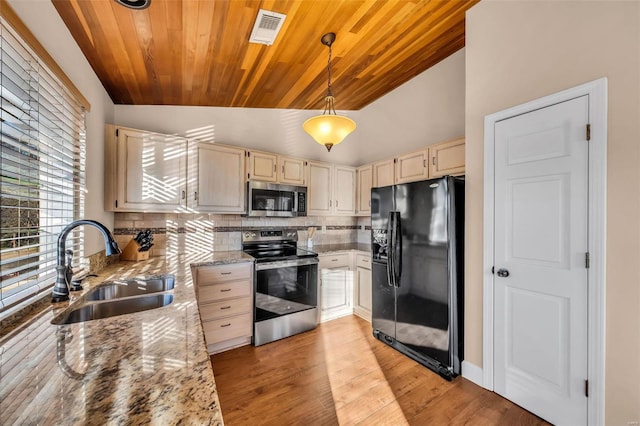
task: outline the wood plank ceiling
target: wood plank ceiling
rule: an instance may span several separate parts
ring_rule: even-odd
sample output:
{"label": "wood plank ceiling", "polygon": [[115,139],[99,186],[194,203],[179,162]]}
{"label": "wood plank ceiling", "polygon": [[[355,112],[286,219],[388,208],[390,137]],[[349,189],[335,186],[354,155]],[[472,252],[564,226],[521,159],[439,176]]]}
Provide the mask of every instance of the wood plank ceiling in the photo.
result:
{"label": "wood plank ceiling", "polygon": [[[338,35],[333,47],[332,82],[337,109],[350,110],[360,109],[462,48],[465,42],[465,11],[480,0],[151,0],[151,6],[142,10],[128,9],[111,0],[51,0],[115,104],[176,105],[309,109],[321,108],[326,89],[328,48],[319,42],[323,33],[334,32]],[[247,41],[260,8],[287,15],[283,26],[273,45],[252,44]]]}

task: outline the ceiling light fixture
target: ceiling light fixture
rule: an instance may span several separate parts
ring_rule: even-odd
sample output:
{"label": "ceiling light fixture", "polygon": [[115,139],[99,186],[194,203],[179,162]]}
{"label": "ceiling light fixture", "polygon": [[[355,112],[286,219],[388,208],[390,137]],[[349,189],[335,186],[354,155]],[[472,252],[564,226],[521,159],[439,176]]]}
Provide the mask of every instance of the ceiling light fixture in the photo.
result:
{"label": "ceiling light fixture", "polygon": [[150,4],[151,0],[114,0],[118,3],[128,8],[135,9],[143,9],[147,8]]}
{"label": "ceiling light fixture", "polygon": [[327,94],[324,100],[325,102],[323,114],[307,119],[303,125],[303,129],[318,143],[325,146],[329,152],[333,146],[342,142],[356,127],[356,123],[348,117],[337,115],[334,105],[334,97],[332,92],[331,77],[331,67],[332,45],[336,38],[335,33],[327,33],[322,36],[321,40],[322,44],[329,47],[329,53],[327,69],[328,71],[328,87]]}

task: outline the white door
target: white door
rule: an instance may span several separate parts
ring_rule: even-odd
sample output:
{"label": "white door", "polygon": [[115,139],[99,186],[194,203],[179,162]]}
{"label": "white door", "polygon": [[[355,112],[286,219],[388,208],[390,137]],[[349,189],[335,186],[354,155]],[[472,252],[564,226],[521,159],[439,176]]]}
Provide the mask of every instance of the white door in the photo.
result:
{"label": "white door", "polygon": [[559,425],[581,425],[587,423],[587,400],[585,392],[587,373],[587,272],[586,266],[588,211],[588,156],[587,125],[589,116],[587,95],[498,122],[495,126],[495,219],[494,368],[494,389],[499,394],[550,422]]}

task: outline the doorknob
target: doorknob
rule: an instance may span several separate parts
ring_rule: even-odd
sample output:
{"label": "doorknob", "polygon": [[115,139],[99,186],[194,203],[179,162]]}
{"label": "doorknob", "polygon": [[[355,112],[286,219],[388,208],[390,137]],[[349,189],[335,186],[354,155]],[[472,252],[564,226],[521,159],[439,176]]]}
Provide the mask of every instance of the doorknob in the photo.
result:
{"label": "doorknob", "polygon": [[508,270],[506,269],[499,269],[497,272],[498,277],[502,277],[504,278],[509,277],[510,274]]}

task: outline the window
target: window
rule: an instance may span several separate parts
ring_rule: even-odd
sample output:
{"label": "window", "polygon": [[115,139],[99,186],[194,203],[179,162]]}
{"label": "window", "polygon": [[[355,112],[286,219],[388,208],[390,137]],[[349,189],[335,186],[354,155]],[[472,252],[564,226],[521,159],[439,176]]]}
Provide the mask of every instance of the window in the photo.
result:
{"label": "window", "polygon": [[[0,314],[50,290],[55,280],[58,235],[64,226],[75,219],[83,217],[85,181],[84,173],[85,147],[84,109],[68,88],[30,48],[5,20],[0,19],[0,151],[1,155],[0,192]],[[79,259],[83,257],[83,232],[78,229],[67,238],[67,247],[74,251],[74,267],[78,266]]]}

